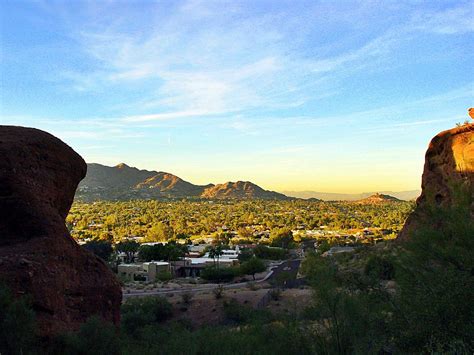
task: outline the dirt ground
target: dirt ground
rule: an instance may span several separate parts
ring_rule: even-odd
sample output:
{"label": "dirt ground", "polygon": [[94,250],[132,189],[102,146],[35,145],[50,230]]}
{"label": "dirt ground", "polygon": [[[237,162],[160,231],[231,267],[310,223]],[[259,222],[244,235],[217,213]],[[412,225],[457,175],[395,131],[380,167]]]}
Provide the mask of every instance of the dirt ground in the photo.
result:
{"label": "dirt ground", "polygon": [[282,314],[298,316],[304,312],[305,308],[309,306],[311,302],[312,294],[311,289],[307,288],[300,289],[296,288],[294,289],[289,289],[283,290],[280,296],[280,299],[275,301],[271,301],[266,308],[275,314]]}
{"label": "dirt ground", "polygon": [[[217,325],[225,321],[224,310],[224,302],[234,299],[240,303],[255,308],[259,302],[269,290],[268,288],[259,288],[255,290],[251,290],[247,288],[231,289],[225,290],[222,298],[216,299],[214,294],[211,290],[194,295],[188,305],[184,302],[182,294],[171,295],[167,295],[168,300],[173,304],[174,312],[172,320],[186,320],[193,326],[198,327],[206,325]],[[311,299],[311,290],[307,289],[289,289],[281,292],[280,299],[276,301],[272,300],[265,308],[276,314],[280,314],[299,315],[308,306]]]}

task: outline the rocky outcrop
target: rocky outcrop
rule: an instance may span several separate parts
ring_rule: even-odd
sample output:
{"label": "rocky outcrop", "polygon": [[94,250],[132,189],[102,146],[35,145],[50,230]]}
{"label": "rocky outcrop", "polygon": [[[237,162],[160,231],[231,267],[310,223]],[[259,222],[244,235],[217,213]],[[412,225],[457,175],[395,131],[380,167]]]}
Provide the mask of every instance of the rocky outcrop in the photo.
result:
{"label": "rocky outcrop", "polygon": [[[417,201],[415,210],[408,218],[399,236],[399,240],[407,240],[414,230],[423,225],[430,225],[435,227],[444,221],[430,220],[427,211],[436,206],[443,208],[448,208],[456,205],[466,197],[472,202],[474,198],[474,124],[466,124],[440,133],[432,139],[426,152],[424,170],[422,178],[422,192]],[[474,219],[474,205],[470,204],[471,216]]]}
{"label": "rocky outcrop", "polygon": [[120,319],[121,289],[114,275],[100,259],[77,245],[70,235],[65,225],[65,219],[71,206],[78,183],[86,175],[86,165],[82,158],[68,146],[50,134],[36,129],[0,125],[0,282],[4,282],[16,295],[30,295],[37,318],[40,335],[47,337],[68,330],[77,329],[82,322],[92,315],[100,315],[106,320],[119,324]]}

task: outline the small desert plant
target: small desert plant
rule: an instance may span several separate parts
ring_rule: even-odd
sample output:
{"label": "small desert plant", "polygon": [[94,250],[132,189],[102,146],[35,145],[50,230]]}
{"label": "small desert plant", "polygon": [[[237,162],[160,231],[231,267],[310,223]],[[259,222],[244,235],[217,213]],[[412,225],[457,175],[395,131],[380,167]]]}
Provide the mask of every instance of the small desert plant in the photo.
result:
{"label": "small desert plant", "polygon": [[213,288],[213,293],[216,299],[219,299],[223,297],[224,293],[224,289],[222,285],[219,285],[219,286],[214,289]]}
{"label": "small desert plant", "polygon": [[189,292],[186,292],[181,295],[181,296],[183,303],[187,305],[191,304],[193,298],[193,294]]}
{"label": "small desert plant", "polygon": [[258,287],[256,283],[254,282],[248,282],[247,285],[248,289],[252,291],[254,291],[258,290]]}
{"label": "small desert plant", "polygon": [[272,300],[277,301],[281,298],[281,290],[278,288],[274,288],[269,291],[269,294]]}

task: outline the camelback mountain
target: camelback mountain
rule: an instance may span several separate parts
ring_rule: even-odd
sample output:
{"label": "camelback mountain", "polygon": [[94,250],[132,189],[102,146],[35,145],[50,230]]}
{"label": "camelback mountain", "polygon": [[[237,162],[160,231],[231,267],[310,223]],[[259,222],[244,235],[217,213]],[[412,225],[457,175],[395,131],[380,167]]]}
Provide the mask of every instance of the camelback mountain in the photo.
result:
{"label": "camelback mountain", "polygon": [[441,132],[432,139],[425,156],[425,162],[422,180],[422,192],[417,201],[415,210],[408,218],[399,236],[400,241],[407,240],[416,229],[424,225],[438,226],[442,224],[443,220],[433,220],[428,212],[434,207],[449,208],[470,201],[470,216],[474,219],[474,124],[465,124],[465,125]]}
{"label": "camelback mountain", "polygon": [[357,203],[366,204],[377,204],[386,203],[397,202],[401,202],[401,200],[389,195],[379,193],[375,193],[375,194],[361,200],[356,201]]}
{"label": "camelback mountain", "polygon": [[285,195],[265,190],[250,182],[239,181],[216,185],[211,184],[205,185],[195,185],[169,173],[144,170],[140,170],[122,163],[113,167],[106,166],[99,164],[88,164],[88,171],[86,177],[79,185],[76,195],[79,199],[88,201],[104,199],[117,200],[138,199],[183,198],[228,199],[288,199]]}
{"label": "camelback mountain", "polygon": [[31,297],[40,335],[46,338],[65,331],[75,330],[92,315],[98,315],[107,320],[118,324],[120,320],[120,308],[122,296],[120,284],[105,263],[96,256],[82,248],[72,239],[65,225],[65,219],[73,201],[76,188],[80,180],[85,176],[87,167],[84,161],[77,153],[64,143],[50,134],[36,129],[10,126],[0,126],[0,228],[0,282],[5,284],[16,297],[27,295]]}

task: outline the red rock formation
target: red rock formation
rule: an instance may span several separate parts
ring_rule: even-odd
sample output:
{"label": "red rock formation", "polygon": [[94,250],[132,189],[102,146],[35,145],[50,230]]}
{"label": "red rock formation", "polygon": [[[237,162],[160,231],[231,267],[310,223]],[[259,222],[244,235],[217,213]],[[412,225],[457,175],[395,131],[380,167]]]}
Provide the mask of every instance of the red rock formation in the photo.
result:
{"label": "red rock formation", "polygon": [[103,261],[87,251],[83,250],[71,237],[65,225],[65,219],[71,206],[78,183],[86,174],[86,165],[82,158],[68,146],[50,134],[36,129],[10,126],[0,126],[0,279],[18,295],[27,294],[31,295],[41,335],[47,337],[63,331],[75,329],[90,316],[96,314],[111,322],[118,324],[120,319],[121,288],[115,277]]}
{"label": "red rock formation", "polygon": [[[474,124],[465,124],[465,125],[441,132],[432,139],[426,153],[425,160],[424,170],[422,178],[422,192],[420,196],[417,200],[417,204],[415,210],[408,218],[399,236],[399,240],[406,240],[415,229],[424,224],[429,224],[433,226],[439,225],[443,221],[432,221],[427,219],[426,210],[433,206],[438,206],[443,208],[447,208],[456,204],[459,197],[459,192],[470,194],[471,201],[474,201]],[[471,204],[471,215],[474,219],[474,204]]]}

